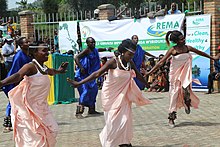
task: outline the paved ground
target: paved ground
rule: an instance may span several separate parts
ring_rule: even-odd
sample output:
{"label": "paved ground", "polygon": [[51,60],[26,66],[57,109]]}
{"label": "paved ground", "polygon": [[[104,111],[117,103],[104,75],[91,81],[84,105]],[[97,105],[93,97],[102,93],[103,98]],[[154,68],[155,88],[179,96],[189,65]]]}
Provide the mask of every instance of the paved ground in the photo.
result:
{"label": "paved ground", "polygon": [[[219,147],[220,145],[220,93],[217,93],[209,95],[204,94],[204,92],[196,92],[196,95],[201,99],[200,108],[196,110],[194,108],[190,115],[185,114],[184,109],[179,110],[178,113],[176,122],[177,126],[171,130],[167,123],[167,111],[169,99],[168,98],[168,93],[157,93],[152,92],[148,93],[144,93],[145,96],[152,100],[153,104],[141,107],[133,107],[134,136],[132,141],[133,147],[163,147],[161,146],[170,147],[199,147],[203,146],[212,147],[214,146]],[[79,120],[74,117],[76,105],[76,103],[71,104],[66,104],[52,105],[51,108],[59,125],[60,131],[57,138],[57,147],[100,147],[100,144],[98,136],[104,125],[103,115],[96,117],[89,117]],[[3,126],[0,124],[0,146],[14,147],[14,144],[12,139],[13,133],[2,133]],[[7,100],[2,92],[0,92],[0,122],[2,125]],[[98,101],[97,110],[101,111],[99,96],[96,101]]]}

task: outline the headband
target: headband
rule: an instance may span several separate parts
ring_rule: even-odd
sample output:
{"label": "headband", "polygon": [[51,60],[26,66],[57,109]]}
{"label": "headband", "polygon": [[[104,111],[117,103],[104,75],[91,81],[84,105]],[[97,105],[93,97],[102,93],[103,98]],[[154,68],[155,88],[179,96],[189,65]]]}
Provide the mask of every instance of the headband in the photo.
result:
{"label": "headband", "polygon": [[37,48],[48,48],[50,46],[29,46],[29,48],[34,48],[32,49]]}
{"label": "headband", "polygon": [[126,50],[132,53],[135,53],[135,51],[133,51],[130,49],[126,47],[124,47]]}

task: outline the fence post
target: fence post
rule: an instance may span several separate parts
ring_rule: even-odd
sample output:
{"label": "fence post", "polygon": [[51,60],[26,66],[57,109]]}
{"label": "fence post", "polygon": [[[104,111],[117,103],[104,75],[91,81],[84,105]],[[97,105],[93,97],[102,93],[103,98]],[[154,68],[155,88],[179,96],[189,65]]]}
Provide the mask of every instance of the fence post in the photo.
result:
{"label": "fence post", "polygon": [[115,16],[115,12],[114,14],[115,10],[115,6],[111,4],[104,4],[99,6],[98,7],[99,11],[100,9],[99,15],[99,19],[102,20],[106,20],[109,18],[107,17],[114,16]]}
{"label": "fence post", "polygon": [[20,22],[21,36],[24,37],[28,38],[30,41],[34,41],[34,25],[32,24],[33,22],[33,14],[34,14],[33,12],[29,10],[24,10],[26,11],[22,11],[18,13],[20,17]]}
{"label": "fence post", "polygon": [[[218,49],[217,49],[220,44],[220,1],[212,0],[204,0],[204,13],[207,14],[211,14],[211,42],[210,51],[211,55],[215,55],[220,52]],[[214,83],[214,89],[220,92],[220,82],[219,81]],[[214,64],[212,60],[210,66],[212,71],[214,70],[213,66]]]}

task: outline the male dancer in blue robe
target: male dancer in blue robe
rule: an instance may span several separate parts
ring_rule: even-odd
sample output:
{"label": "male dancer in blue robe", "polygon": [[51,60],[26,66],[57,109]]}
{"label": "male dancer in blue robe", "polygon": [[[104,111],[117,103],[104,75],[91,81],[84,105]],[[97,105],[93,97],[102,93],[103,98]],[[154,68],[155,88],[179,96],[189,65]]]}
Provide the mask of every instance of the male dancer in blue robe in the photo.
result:
{"label": "male dancer in blue robe", "polygon": [[[80,81],[83,79],[84,79],[94,72],[98,70],[100,67],[100,60],[97,47],[96,49],[95,46],[95,40],[91,37],[86,38],[87,48],[78,54],[75,58],[75,60],[77,67],[75,75],[75,79],[76,81]],[[96,80],[94,80],[83,84],[77,88],[80,96],[79,101],[79,105],[77,106],[76,115],[77,118],[83,118],[82,113],[83,115],[84,110],[84,106],[88,107],[89,109],[88,114],[101,114],[95,110],[96,97],[98,92],[98,87],[96,83]]]}
{"label": "male dancer in blue robe", "polygon": [[[27,63],[31,62],[31,58],[28,56],[29,46],[29,41],[24,37],[22,37],[18,39],[17,42],[21,49],[15,55],[13,59],[12,67],[11,68],[7,75],[7,77],[8,77],[17,72]],[[6,117],[4,119],[4,123],[3,125],[5,128],[3,132],[8,132],[12,131],[11,116],[10,118],[11,112],[11,107],[10,102],[9,102],[6,109]],[[8,92],[16,86],[18,84],[11,84],[4,87],[3,86],[3,90],[7,97],[8,97]]]}
{"label": "male dancer in blue robe", "polygon": [[[131,39],[132,39],[133,43],[136,44],[137,47],[133,58],[133,61],[136,66],[136,67],[140,73],[142,62],[144,62],[145,56],[146,55],[151,57],[156,58],[155,56],[143,50],[141,46],[138,43],[139,39],[138,41],[138,37],[137,35],[133,35]],[[141,82],[136,78],[134,78],[135,81],[140,90],[143,90],[145,88],[145,84]]]}

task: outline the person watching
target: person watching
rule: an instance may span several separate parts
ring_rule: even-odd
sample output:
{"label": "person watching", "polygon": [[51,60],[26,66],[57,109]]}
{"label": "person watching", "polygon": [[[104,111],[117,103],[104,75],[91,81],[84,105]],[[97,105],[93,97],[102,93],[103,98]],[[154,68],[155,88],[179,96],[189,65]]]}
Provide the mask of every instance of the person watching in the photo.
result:
{"label": "person watching", "polygon": [[[211,94],[214,90],[213,85],[213,81],[216,80],[220,80],[220,52],[213,58],[217,59],[214,61],[214,65],[215,71],[210,73],[208,76],[208,90],[207,94]],[[220,51],[220,46],[218,46],[218,50]]]}
{"label": "person watching", "polygon": [[181,14],[181,11],[177,9],[177,7],[176,3],[172,3],[171,5],[171,9],[166,13],[169,14]]}

